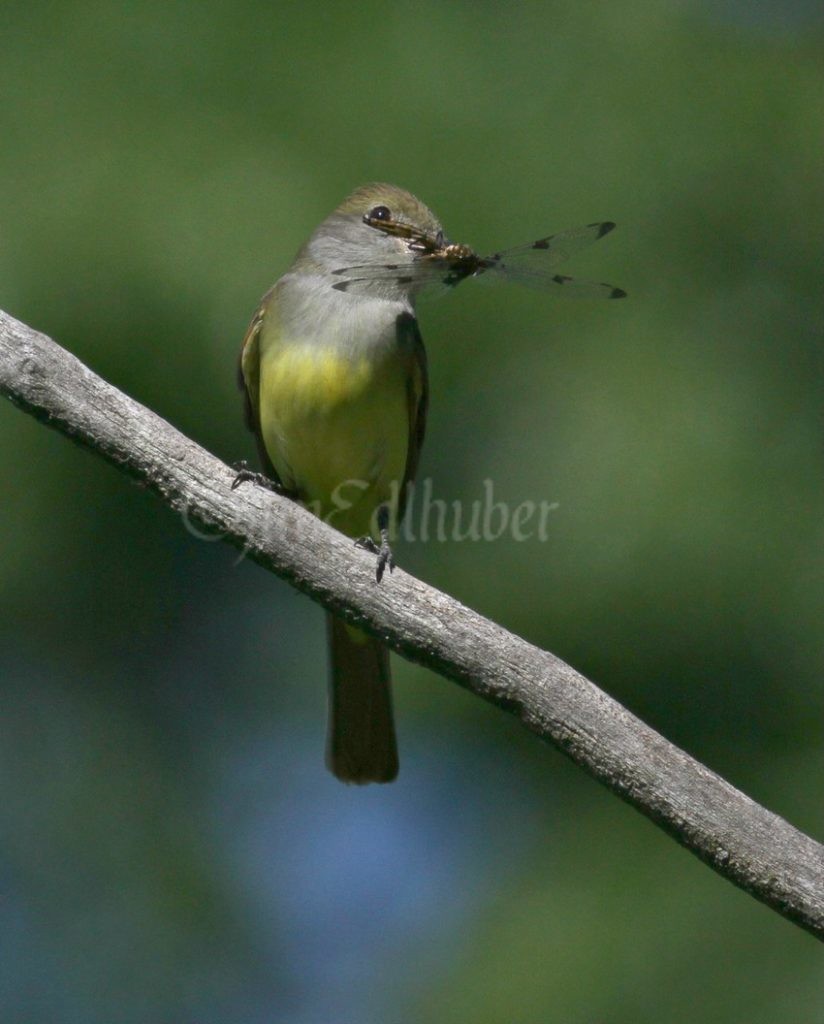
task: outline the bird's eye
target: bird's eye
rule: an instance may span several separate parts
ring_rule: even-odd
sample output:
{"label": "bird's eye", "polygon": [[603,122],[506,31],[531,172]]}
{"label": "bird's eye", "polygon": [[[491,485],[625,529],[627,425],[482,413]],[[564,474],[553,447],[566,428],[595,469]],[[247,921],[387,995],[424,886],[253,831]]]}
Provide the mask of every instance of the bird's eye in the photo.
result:
{"label": "bird's eye", "polygon": [[371,209],[366,216],[369,221],[387,221],[391,219],[391,212],[387,206],[380,205]]}

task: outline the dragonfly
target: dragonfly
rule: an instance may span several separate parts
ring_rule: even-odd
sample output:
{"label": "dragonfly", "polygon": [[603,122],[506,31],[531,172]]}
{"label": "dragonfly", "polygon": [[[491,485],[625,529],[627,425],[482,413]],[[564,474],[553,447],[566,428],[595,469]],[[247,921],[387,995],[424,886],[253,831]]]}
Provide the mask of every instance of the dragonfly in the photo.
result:
{"label": "dragonfly", "polygon": [[422,288],[437,286],[452,288],[465,279],[485,277],[510,281],[541,290],[552,291],[579,298],[624,298],[627,293],[622,289],[606,283],[573,278],[556,272],[556,267],[611,232],[617,226],[611,221],[596,222],[550,235],[526,244],[481,257],[469,246],[447,241],[440,230],[435,236],[405,223],[364,214],[363,221],[370,226],[405,240],[413,258],[411,262],[397,263],[376,262],[335,269],[332,274],[341,279],[332,287],[345,292],[369,292],[391,283]]}

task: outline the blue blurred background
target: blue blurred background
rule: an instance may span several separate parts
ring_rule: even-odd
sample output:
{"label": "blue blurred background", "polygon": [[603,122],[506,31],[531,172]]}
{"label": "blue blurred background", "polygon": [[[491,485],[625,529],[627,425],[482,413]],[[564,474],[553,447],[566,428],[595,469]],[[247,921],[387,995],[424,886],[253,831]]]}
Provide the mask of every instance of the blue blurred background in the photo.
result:
{"label": "blue blurred background", "polygon": [[[419,310],[430,361],[432,404],[422,468],[440,498],[472,502],[490,477],[501,501],[556,501],[547,542],[407,543],[396,552],[406,568],[576,666],[666,735],[800,828],[824,838],[824,551],[822,291],[824,69],[820,7],[811,3],[363,3],[356,5],[6,0],[0,9],[0,307],[50,334],[100,373],[229,462],[253,455],[235,384],[235,359],[250,313],[311,230],[355,186],[377,178],[410,188],[440,215],[450,236],[489,251],[595,219],[616,219],[620,229],[568,268],[627,288],[625,303],[572,303],[528,291],[465,286]],[[0,468],[4,477],[0,566],[0,1019],[12,1022],[473,1023],[814,1022],[824,1018],[824,974],[816,941],[717,877],[510,719],[420,668],[395,661],[402,770],[395,786],[345,789],[323,771],[325,671],[321,610],[223,545],[196,538],[152,496],[4,402],[0,409]]]}

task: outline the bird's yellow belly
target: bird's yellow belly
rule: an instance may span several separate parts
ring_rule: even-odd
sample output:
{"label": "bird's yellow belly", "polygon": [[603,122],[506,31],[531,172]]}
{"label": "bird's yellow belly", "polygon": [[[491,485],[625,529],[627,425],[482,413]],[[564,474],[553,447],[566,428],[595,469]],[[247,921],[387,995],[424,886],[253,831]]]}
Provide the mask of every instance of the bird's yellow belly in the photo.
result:
{"label": "bird's yellow belly", "polygon": [[403,361],[393,352],[380,353],[380,358],[344,355],[334,351],[318,351],[317,346],[284,346],[263,356],[260,367],[260,421],[265,447],[284,484],[297,492],[309,507],[332,525],[353,537],[373,531],[372,517],[378,505],[396,500],[404,476],[409,438],[409,414]]}

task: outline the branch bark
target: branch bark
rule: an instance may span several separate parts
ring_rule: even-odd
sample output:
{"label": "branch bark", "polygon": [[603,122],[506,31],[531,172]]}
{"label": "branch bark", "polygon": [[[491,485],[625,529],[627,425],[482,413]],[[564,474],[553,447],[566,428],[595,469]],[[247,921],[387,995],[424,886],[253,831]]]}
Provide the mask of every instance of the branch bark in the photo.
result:
{"label": "branch bark", "polygon": [[571,667],[400,570],[378,587],[374,581],[374,559],[294,503],[250,484],[232,492],[233,471],[158,416],[104,381],[53,341],[0,311],[0,391],[26,412],[81,443],[154,490],[167,505],[194,518],[317,601],[381,639],[401,655],[430,668],[517,717],[532,731],[557,747],[598,780],[653,821],[720,874],[795,923],[824,940],[824,847],[745,795],[639,720]]}

